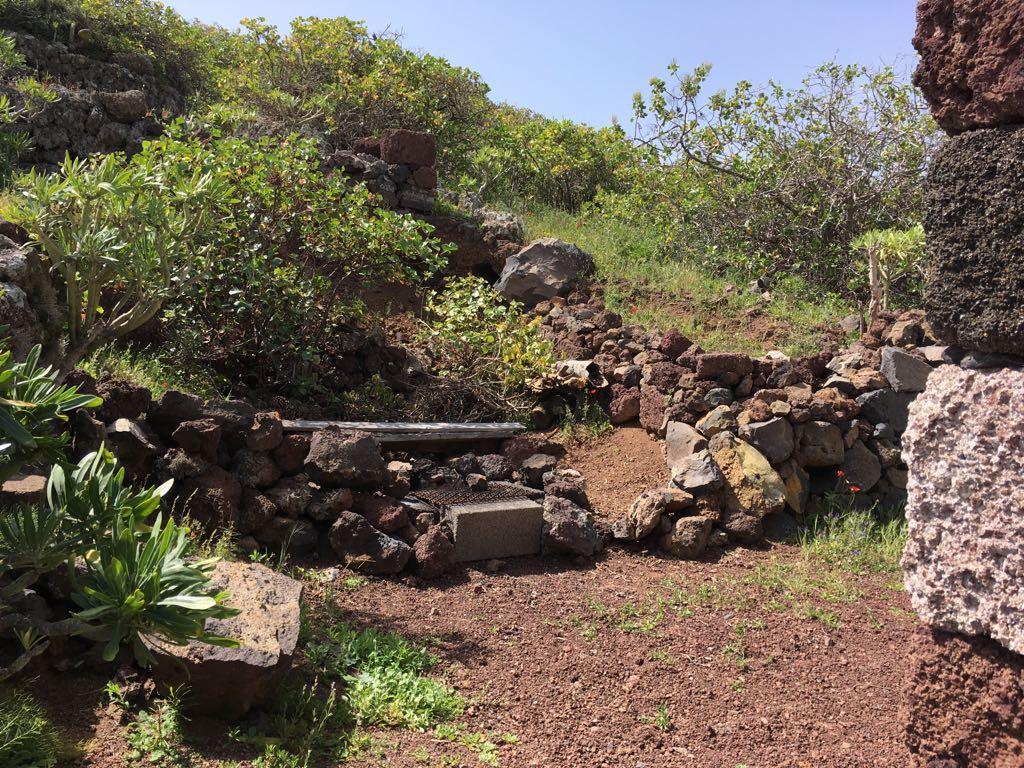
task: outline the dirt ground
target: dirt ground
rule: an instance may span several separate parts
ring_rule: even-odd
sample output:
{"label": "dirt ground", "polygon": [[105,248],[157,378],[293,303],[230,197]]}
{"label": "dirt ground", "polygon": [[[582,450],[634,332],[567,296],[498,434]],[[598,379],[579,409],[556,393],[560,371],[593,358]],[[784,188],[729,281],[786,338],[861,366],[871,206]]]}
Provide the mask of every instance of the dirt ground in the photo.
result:
{"label": "dirt ground", "polygon": [[[425,586],[410,580],[370,580],[354,589],[334,590],[343,619],[356,626],[391,629],[432,647],[442,660],[436,670],[469,702],[460,727],[500,745],[496,757],[503,768],[526,766],[662,768],[832,768],[906,766],[909,760],[897,714],[908,662],[905,655],[916,621],[893,576],[841,573],[805,559],[798,545],[716,552],[697,562],[677,561],[640,548],[610,550],[592,564],[556,558],[527,558],[505,561],[494,573],[472,566]],[[591,497],[601,518],[620,513],[642,490],[665,482],[660,445],[641,430],[620,429],[590,444],[573,447],[565,462],[588,476]],[[70,765],[109,768],[130,766],[114,710],[95,703],[105,679],[102,672],[81,671],[69,698],[54,688],[43,695],[70,734],[88,744],[86,755]],[[378,731],[368,749],[348,764],[356,766],[482,766],[471,746],[438,739],[433,733]],[[197,746],[208,767],[231,755],[221,731],[206,725],[208,744]]]}

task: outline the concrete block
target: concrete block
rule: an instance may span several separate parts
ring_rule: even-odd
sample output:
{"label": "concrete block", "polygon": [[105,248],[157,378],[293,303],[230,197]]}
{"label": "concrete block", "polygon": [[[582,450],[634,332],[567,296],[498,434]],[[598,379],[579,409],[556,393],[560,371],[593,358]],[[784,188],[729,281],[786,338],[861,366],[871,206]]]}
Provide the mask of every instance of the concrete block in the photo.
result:
{"label": "concrete block", "polygon": [[539,554],[543,530],[543,506],[529,499],[516,499],[491,502],[453,505],[444,513],[453,533],[456,561],[461,562]]}

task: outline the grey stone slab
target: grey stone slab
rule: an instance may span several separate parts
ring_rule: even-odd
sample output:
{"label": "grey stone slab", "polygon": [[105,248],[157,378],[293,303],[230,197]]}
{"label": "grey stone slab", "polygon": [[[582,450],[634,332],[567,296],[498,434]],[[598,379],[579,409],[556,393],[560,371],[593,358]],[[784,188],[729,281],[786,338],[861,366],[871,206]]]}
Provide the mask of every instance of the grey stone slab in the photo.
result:
{"label": "grey stone slab", "polygon": [[523,499],[455,505],[446,510],[445,518],[449,523],[453,534],[456,560],[462,562],[538,554],[540,550],[543,531],[543,506],[535,501]]}

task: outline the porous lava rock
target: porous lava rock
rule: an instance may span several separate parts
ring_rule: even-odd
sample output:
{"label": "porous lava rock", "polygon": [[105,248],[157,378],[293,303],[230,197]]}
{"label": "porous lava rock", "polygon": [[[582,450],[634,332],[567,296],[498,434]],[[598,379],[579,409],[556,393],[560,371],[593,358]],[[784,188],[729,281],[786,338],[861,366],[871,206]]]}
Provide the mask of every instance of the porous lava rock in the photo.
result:
{"label": "porous lava rock", "polygon": [[1016,653],[1024,652],[1024,519],[1024,418],[1024,369],[973,371],[944,365],[932,374],[926,391],[915,401],[903,443],[904,457],[909,468],[907,509],[908,540],[902,560],[907,591],[918,615],[931,626],[968,635],[988,635]]}
{"label": "porous lava rock", "polygon": [[913,634],[909,649],[911,662],[900,712],[903,723],[906,743],[913,758],[913,765],[925,768],[958,768],[963,765],[990,768],[1018,768],[1024,764],[1024,657],[1007,651],[989,638],[969,638],[935,629],[919,628]]}
{"label": "porous lava rock", "polygon": [[229,593],[228,605],[239,610],[238,615],[224,619],[208,619],[205,628],[208,633],[237,640],[238,647],[221,647],[194,640],[183,646],[169,645],[154,639],[145,639],[146,644],[155,657],[154,676],[163,689],[181,686],[186,692],[185,704],[190,711],[229,720],[237,719],[253,708],[270,702],[290,668],[299,636],[302,583],[262,565],[237,562],[220,562],[214,569],[211,579],[212,586]]}
{"label": "porous lava rock", "polygon": [[925,191],[925,216],[927,263],[925,278],[925,306],[933,333],[943,341],[973,351],[1024,356],[1024,311],[1020,310],[1024,294],[1024,194],[1024,127],[972,131],[947,141],[938,152],[930,168]]}
{"label": "porous lava rock", "polygon": [[453,544],[442,526],[436,525],[431,525],[424,534],[418,537],[413,547],[413,552],[420,576],[427,579],[436,578],[453,569],[456,564],[455,549]]}
{"label": "porous lava rock", "polygon": [[434,167],[436,158],[436,142],[434,136],[428,133],[400,129],[387,131],[382,137],[380,143],[380,156],[384,163],[391,165],[404,165],[412,167]]}
{"label": "porous lava rock", "polygon": [[917,12],[917,30],[913,42],[920,56],[913,82],[922,90],[938,123],[948,132],[957,133],[972,129],[1024,122],[1024,4],[1019,0],[919,0]]}
{"label": "porous lava rock", "polygon": [[386,463],[382,455],[380,444],[371,434],[347,431],[333,425],[317,432],[312,436],[305,464],[306,471],[315,482],[328,487],[341,486],[358,489],[373,490],[383,485],[386,479]]}
{"label": "porous lava rock", "polygon": [[348,567],[359,572],[380,575],[397,573],[404,569],[412,553],[412,549],[403,541],[391,537],[377,530],[362,516],[350,511],[343,511],[329,530],[329,543],[332,548]]}
{"label": "porous lava rock", "polygon": [[589,512],[568,499],[549,495],[544,499],[542,546],[544,553],[567,554],[585,557],[593,556],[601,547],[601,537],[594,525],[592,517]]}

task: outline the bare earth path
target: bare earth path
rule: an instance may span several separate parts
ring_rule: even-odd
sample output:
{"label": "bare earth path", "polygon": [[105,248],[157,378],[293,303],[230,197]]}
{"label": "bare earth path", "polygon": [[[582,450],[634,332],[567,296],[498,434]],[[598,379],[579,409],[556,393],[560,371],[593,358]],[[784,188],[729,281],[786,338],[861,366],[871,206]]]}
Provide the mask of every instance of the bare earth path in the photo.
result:
{"label": "bare earth path", "polygon": [[[619,550],[594,566],[565,570],[564,562],[532,560],[510,563],[496,576],[473,570],[439,588],[419,589],[393,583],[374,583],[339,598],[353,622],[387,626],[436,645],[450,680],[472,703],[467,730],[515,734],[520,743],[500,749],[501,766],[692,766],[768,768],[791,766],[906,766],[896,715],[904,669],[903,649],[914,622],[904,597],[881,577],[848,577],[848,590],[857,590],[856,601],[825,579],[827,600],[809,590],[806,603],[822,607],[824,619],[811,617],[791,588],[799,590],[804,571],[798,548],[782,547],[773,552],[736,551],[719,563],[678,562]],[[424,734],[381,732],[383,755],[361,762],[400,766],[477,764],[471,754]]]}

